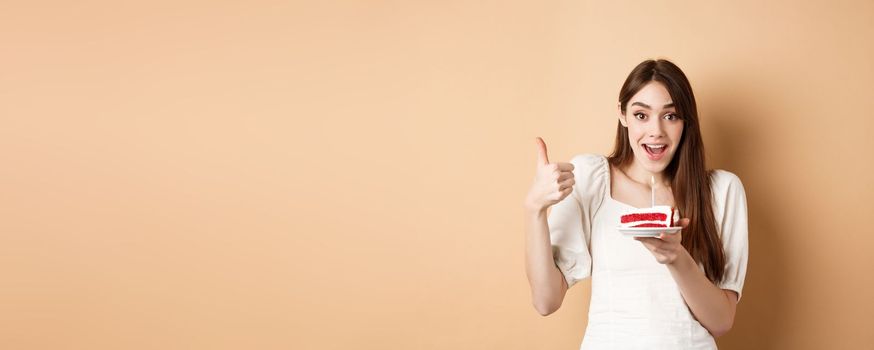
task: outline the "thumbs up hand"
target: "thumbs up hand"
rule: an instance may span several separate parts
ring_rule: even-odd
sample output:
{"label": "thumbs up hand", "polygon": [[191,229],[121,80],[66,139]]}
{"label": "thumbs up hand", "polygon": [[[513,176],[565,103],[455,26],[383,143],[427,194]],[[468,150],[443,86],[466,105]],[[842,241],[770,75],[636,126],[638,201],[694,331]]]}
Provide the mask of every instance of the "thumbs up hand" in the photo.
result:
{"label": "thumbs up hand", "polygon": [[548,159],[546,146],[541,137],[536,138],[538,152],[535,179],[533,184],[527,195],[525,202],[525,207],[530,210],[536,212],[544,211],[550,206],[559,202],[569,195],[573,190],[573,186],[575,182],[573,171],[574,167],[572,163],[550,163]]}

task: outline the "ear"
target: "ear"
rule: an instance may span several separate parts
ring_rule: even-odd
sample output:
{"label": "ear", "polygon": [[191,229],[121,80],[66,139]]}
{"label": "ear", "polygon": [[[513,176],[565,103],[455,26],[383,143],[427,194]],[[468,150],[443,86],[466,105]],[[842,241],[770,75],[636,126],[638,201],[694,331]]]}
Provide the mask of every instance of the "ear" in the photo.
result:
{"label": "ear", "polygon": [[617,110],[618,118],[622,126],[627,128],[628,126],[626,118],[626,116],[622,113],[621,108],[621,102],[617,104]]}

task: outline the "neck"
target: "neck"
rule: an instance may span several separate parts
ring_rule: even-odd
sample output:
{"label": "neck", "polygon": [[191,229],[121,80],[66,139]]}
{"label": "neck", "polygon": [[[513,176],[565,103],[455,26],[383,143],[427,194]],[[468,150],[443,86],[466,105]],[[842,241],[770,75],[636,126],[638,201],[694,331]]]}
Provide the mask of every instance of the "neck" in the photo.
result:
{"label": "neck", "polygon": [[655,173],[649,171],[645,169],[636,161],[632,161],[628,168],[624,171],[627,177],[634,181],[647,186],[651,186],[651,177],[654,177],[656,186],[663,185],[661,186],[670,187],[670,183],[666,177],[664,171]]}

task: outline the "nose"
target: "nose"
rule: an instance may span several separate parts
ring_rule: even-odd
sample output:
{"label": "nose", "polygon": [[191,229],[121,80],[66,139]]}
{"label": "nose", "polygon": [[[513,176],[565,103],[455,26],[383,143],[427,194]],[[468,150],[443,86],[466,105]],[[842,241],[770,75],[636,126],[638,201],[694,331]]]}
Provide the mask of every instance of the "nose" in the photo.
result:
{"label": "nose", "polygon": [[649,127],[647,131],[647,135],[652,138],[660,138],[665,135],[664,130],[663,120],[660,118],[657,119],[655,118],[649,123]]}

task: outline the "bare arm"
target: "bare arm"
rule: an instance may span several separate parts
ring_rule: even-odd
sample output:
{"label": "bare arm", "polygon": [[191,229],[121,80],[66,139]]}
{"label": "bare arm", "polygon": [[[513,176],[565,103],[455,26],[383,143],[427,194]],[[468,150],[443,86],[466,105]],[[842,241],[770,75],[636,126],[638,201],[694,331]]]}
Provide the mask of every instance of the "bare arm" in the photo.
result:
{"label": "bare arm", "polygon": [[684,248],[674,262],[666,265],[677,284],[686,303],[698,321],[715,337],[722,336],[730,330],[733,324],[737,306],[738,296],[734,291],[721,289],[714,285],[697,266],[692,258]]}
{"label": "bare arm", "polygon": [[564,277],[555,264],[552,252],[546,210],[539,210],[526,208],[525,214],[526,236],[526,272],[532,294],[532,301],[535,308],[541,315],[546,316],[554,312],[560,308],[567,290],[567,283]]}
{"label": "bare arm", "polygon": [[548,208],[566,198],[573,190],[575,182],[573,172],[574,166],[569,163],[549,163],[546,146],[542,139],[538,137],[537,142],[538,155],[537,159],[535,179],[525,201],[526,261],[526,273],[532,293],[533,304],[535,308],[541,315],[546,316],[556,311],[561,305],[565,294],[568,288],[565,278],[554,262],[550,234],[547,217]]}
{"label": "bare arm", "polygon": [[[675,234],[662,234],[660,238],[642,237],[635,238],[643,243],[653,254],[659,263],[665,264],[677,284],[686,303],[695,317],[714,337],[718,337],[728,332],[733,325],[738,297],[735,291],[721,289],[714,285],[698,267],[696,263],[689,253],[681,244],[682,233]],[[679,226],[686,227],[690,219],[682,219]]]}

